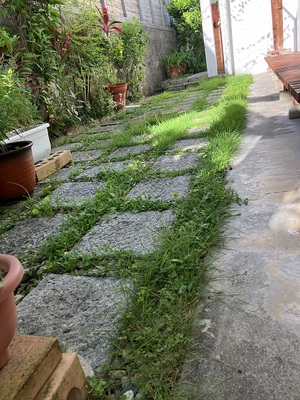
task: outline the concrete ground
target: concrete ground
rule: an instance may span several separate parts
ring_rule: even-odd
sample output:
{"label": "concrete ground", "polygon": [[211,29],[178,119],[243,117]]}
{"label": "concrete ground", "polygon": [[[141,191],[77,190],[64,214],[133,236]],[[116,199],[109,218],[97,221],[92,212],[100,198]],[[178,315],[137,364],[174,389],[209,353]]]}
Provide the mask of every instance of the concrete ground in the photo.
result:
{"label": "concrete ground", "polygon": [[[216,280],[213,284],[212,293],[195,322],[193,345],[185,365],[182,386],[186,398],[192,399],[237,400],[300,400],[300,186],[300,119],[288,120],[287,109],[291,102],[287,99],[280,101],[278,93],[267,74],[256,76],[249,99],[249,116],[242,147],[228,175],[233,187],[242,199],[248,199],[248,204],[237,208],[226,229],[227,245],[215,262]],[[219,290],[222,294],[214,295]]]}

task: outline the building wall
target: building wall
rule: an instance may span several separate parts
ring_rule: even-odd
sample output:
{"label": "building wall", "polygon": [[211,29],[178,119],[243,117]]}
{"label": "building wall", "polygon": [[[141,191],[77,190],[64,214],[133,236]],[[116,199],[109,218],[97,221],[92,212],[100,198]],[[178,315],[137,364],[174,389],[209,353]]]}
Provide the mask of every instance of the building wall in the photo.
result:
{"label": "building wall", "polygon": [[[270,0],[241,0],[243,1],[230,0],[231,27],[232,31],[232,48],[234,63],[234,74],[250,73],[255,74],[266,71],[266,63],[264,59],[268,51],[272,50],[273,46],[272,23],[271,3]],[[224,0],[221,3],[224,5]]]}
{"label": "building wall", "polygon": [[152,94],[160,88],[162,81],[166,79],[166,73],[165,68],[162,61],[162,57],[167,54],[171,53],[176,47],[177,42],[176,39],[176,34],[174,30],[167,27],[155,27],[149,24],[150,25],[145,24],[144,26],[145,30],[149,33],[150,39],[148,45],[147,53],[145,59],[145,75],[146,77],[142,85],[143,94],[148,95]]}
{"label": "building wall", "polygon": [[[222,34],[223,49],[225,69],[225,73],[230,74],[238,74],[249,73],[256,74],[266,71],[266,63],[264,59],[268,51],[273,50],[273,31],[271,5],[271,0],[219,0],[219,4]],[[299,35],[300,37],[300,24],[299,19],[300,11],[300,0],[283,0],[284,47],[293,49],[291,51],[300,50]],[[216,58],[213,36],[212,23],[210,7],[211,0],[200,0],[201,9],[203,14],[203,24],[204,36],[209,77],[210,76],[216,75],[215,56]]]}

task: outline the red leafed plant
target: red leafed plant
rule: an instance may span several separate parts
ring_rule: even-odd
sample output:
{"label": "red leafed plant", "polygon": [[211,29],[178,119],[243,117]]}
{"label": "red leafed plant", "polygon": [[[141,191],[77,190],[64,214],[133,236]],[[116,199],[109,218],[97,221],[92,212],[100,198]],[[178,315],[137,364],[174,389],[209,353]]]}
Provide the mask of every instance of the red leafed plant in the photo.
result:
{"label": "red leafed plant", "polygon": [[53,37],[54,45],[62,61],[68,55],[69,51],[70,41],[71,37],[71,33],[70,31],[68,32],[67,33],[65,37],[62,37],[62,35],[59,29],[56,29],[54,35],[53,33]]}
{"label": "red leafed plant", "polygon": [[114,25],[123,23],[120,21],[115,21],[117,20],[111,21],[110,18],[107,8],[103,8],[101,11],[101,8],[97,5],[95,5],[95,6],[99,12],[101,18],[98,19],[99,22],[101,26],[101,30],[103,30],[106,35],[109,36],[109,34],[113,31],[117,31],[117,32],[122,34],[122,30],[117,26],[114,26]]}

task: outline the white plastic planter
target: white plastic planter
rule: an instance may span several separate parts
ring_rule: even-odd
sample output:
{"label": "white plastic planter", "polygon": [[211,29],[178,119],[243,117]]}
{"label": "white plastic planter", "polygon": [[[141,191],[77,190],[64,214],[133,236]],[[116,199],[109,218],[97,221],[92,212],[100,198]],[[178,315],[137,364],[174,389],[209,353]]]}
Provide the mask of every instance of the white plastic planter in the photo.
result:
{"label": "white plastic planter", "polygon": [[34,160],[34,164],[35,163],[42,160],[46,158],[50,155],[51,150],[51,146],[48,134],[48,129],[49,125],[48,123],[44,123],[29,129],[27,131],[21,132],[5,140],[5,142],[15,142],[24,140],[28,140],[33,142],[32,151]]}

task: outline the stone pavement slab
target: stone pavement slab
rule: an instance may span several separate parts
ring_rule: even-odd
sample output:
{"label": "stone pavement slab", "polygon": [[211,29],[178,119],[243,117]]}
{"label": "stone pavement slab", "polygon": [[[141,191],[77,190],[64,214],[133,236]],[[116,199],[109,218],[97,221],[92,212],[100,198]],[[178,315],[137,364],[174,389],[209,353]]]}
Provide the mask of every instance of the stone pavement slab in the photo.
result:
{"label": "stone pavement slab", "polygon": [[72,152],[72,158],[74,162],[90,161],[95,160],[101,156],[102,155],[102,151],[99,149],[97,150],[92,150]]}
{"label": "stone pavement slab", "polygon": [[92,142],[88,143],[85,144],[85,148],[89,150],[90,148],[91,150],[94,149],[101,148],[110,145],[112,143],[112,139],[104,139],[100,140],[96,140]]}
{"label": "stone pavement slab", "polygon": [[50,204],[54,206],[67,206],[82,205],[83,203],[96,195],[96,191],[104,187],[105,184],[102,182],[93,183],[95,182],[68,182],[63,184],[57,189],[55,189],[49,197],[50,199]]}
{"label": "stone pavement slab", "polygon": [[159,157],[153,165],[152,168],[153,171],[177,171],[186,170],[194,167],[200,161],[200,157],[198,155],[194,154],[181,154],[179,155],[167,155]]}
{"label": "stone pavement slab", "polygon": [[115,158],[124,157],[130,155],[137,155],[145,152],[149,150],[150,150],[151,146],[147,145],[140,145],[136,146],[133,146],[120,148],[111,153],[108,158]]}
{"label": "stone pavement slab", "polygon": [[75,152],[80,150],[82,148],[83,144],[82,142],[79,142],[75,143],[70,143],[58,146],[54,149],[52,150],[56,152],[59,151],[68,150],[75,151]]}
{"label": "stone pavement slab", "polygon": [[206,146],[207,142],[205,139],[201,138],[196,138],[198,139],[189,139],[177,140],[174,144],[170,149],[166,151],[166,153],[170,153],[178,151],[196,151]]}
{"label": "stone pavement slab", "polygon": [[104,133],[109,132],[110,134],[119,133],[125,125],[124,121],[118,120],[120,121],[115,121],[111,120],[113,121],[108,121],[102,124],[96,126],[90,129],[89,130],[90,133]]}
{"label": "stone pavement slab", "polygon": [[221,89],[216,89],[211,92],[206,99],[206,102],[209,104],[211,104],[215,102],[220,100],[222,98],[223,90],[225,89],[219,88]]}
{"label": "stone pavement slab", "polygon": [[79,167],[67,167],[63,168],[54,173],[45,179],[42,180],[43,183],[48,182],[49,182],[52,180],[62,181],[65,182],[71,179],[70,178],[70,177],[73,172],[79,171],[82,169]]}
{"label": "stone pavement slab", "polygon": [[77,276],[51,274],[44,277],[37,287],[32,290],[22,301],[18,306],[18,334],[24,334],[42,336],[49,336],[58,338],[63,349],[71,350],[84,357],[97,373],[108,360],[111,339],[117,335],[119,317],[125,310],[127,301],[123,288],[129,288],[130,283],[119,279],[96,278]]}
{"label": "stone pavement slab", "polygon": [[133,188],[127,195],[126,198],[134,198],[141,197],[142,199],[156,201],[154,200],[170,201],[174,201],[179,198],[185,197],[188,192],[191,177],[188,175],[184,175],[176,177],[169,178],[165,178],[149,179],[148,181],[144,181],[137,184]]}
{"label": "stone pavement slab", "polygon": [[0,252],[3,253],[18,256],[31,249],[35,250],[42,245],[45,239],[58,234],[64,221],[64,216],[59,214],[52,218],[45,217],[28,219],[17,223],[14,227],[5,234],[1,234],[0,245]]}
{"label": "stone pavement slab", "polygon": [[141,255],[149,253],[155,250],[156,238],[163,228],[168,227],[175,218],[171,211],[167,210],[162,212],[150,211],[133,214],[135,213],[126,212],[114,215],[110,214],[105,216],[100,224],[96,225],[83,237],[81,242],[72,250],[84,254],[88,253],[103,254],[108,254],[114,251],[124,250],[130,252]]}
{"label": "stone pavement slab", "polygon": [[111,171],[115,171],[120,172],[124,170],[129,166],[129,162],[127,161],[116,161],[118,162],[104,163],[87,169],[75,178],[75,180],[80,180],[86,178],[96,178],[97,176],[100,172]]}
{"label": "stone pavement slab", "polygon": [[192,135],[190,134],[195,134],[204,132],[209,130],[210,128],[210,124],[207,124],[200,126],[189,129],[188,129],[186,133]]}

